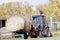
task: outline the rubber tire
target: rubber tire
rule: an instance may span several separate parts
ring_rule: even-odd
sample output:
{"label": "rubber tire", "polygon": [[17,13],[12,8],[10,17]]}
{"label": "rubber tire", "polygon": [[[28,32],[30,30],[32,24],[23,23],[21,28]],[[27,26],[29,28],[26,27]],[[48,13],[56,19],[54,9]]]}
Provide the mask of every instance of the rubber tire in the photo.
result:
{"label": "rubber tire", "polygon": [[44,35],[44,37],[48,37],[48,35]]}
{"label": "rubber tire", "polygon": [[24,39],[28,39],[28,36],[26,32],[24,32]]}
{"label": "rubber tire", "polygon": [[37,38],[37,36],[31,35],[31,38]]}

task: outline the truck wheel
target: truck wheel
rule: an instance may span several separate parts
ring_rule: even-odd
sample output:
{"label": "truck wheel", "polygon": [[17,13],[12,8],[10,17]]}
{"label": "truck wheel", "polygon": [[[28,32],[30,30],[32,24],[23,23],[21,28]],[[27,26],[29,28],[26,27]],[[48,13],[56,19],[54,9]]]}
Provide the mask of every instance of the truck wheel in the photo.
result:
{"label": "truck wheel", "polygon": [[28,39],[28,36],[26,32],[24,32],[24,39]]}
{"label": "truck wheel", "polygon": [[48,35],[44,35],[44,37],[48,37]]}
{"label": "truck wheel", "polygon": [[31,35],[31,38],[37,38],[37,36]]}

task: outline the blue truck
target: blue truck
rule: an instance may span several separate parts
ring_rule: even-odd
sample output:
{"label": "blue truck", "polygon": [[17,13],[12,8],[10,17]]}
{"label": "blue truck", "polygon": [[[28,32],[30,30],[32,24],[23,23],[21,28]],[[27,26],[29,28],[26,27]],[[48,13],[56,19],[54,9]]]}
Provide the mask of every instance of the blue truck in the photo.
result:
{"label": "blue truck", "polygon": [[48,24],[47,26],[46,17],[42,15],[34,15],[36,16],[31,16],[31,29],[29,33],[28,32],[28,36],[26,33],[25,36],[27,39],[29,35],[31,37],[31,38],[44,37],[52,37],[52,34],[50,30]]}
{"label": "blue truck", "polygon": [[[38,23],[39,25],[38,27],[39,29],[38,29],[38,32],[37,32],[39,37],[48,37],[48,36],[52,37],[52,34],[46,21],[46,16],[43,15],[36,15],[36,16],[32,16],[31,19],[32,22],[35,22],[33,23],[34,26],[34,23]],[[35,25],[37,25],[35,24]],[[50,34],[50,35],[49,35]]]}
{"label": "blue truck", "polygon": [[[32,37],[30,38],[34,38],[39,36],[40,37],[48,37],[48,36],[52,37],[52,33],[51,33],[50,29],[46,20],[46,16],[44,15],[43,10],[38,11],[40,12],[40,15],[31,16],[31,29],[29,35],[30,36]],[[27,39],[27,34],[26,37]]]}

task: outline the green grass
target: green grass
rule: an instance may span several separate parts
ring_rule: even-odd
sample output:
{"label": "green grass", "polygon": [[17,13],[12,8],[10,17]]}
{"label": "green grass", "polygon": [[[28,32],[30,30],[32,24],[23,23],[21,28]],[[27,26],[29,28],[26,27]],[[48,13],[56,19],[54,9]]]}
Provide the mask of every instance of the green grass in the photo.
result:
{"label": "green grass", "polygon": [[60,37],[60,34],[54,34],[53,37]]}
{"label": "green grass", "polygon": [[3,40],[23,40],[23,38],[9,38],[7,39],[0,39]]}
{"label": "green grass", "polygon": [[[23,40],[25,39],[21,37],[19,38],[14,38],[2,39],[0,40]],[[60,34],[54,34],[53,37],[46,37],[49,38],[53,38],[51,39],[56,38],[60,37]],[[34,40],[37,39],[45,39],[43,38],[34,38]],[[30,37],[26,40],[30,40],[31,38]]]}

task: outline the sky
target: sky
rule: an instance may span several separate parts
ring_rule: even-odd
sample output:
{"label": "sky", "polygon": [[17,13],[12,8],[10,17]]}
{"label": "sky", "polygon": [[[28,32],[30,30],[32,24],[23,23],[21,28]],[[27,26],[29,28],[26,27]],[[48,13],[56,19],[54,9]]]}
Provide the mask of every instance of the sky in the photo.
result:
{"label": "sky", "polygon": [[30,4],[28,5],[38,5],[38,4],[42,5],[46,5],[50,3],[50,1],[48,0],[0,0],[0,4],[11,2],[20,2],[24,3],[24,1],[26,1]]}

